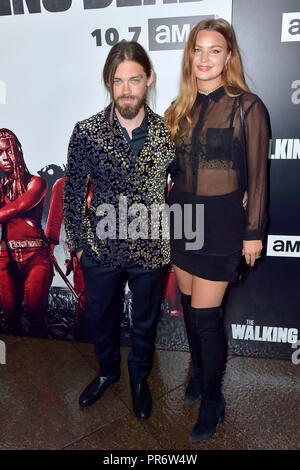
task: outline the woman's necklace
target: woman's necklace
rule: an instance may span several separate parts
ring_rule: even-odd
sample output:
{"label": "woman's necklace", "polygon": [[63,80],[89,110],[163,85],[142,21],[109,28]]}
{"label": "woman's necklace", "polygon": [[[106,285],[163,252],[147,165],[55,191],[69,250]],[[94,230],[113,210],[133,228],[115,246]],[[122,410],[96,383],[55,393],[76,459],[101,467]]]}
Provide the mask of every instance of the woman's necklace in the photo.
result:
{"label": "woman's necklace", "polygon": [[202,94],[207,95],[215,91],[223,86],[223,84],[220,84],[220,85],[213,89],[206,91],[199,89],[198,88],[198,92]]}

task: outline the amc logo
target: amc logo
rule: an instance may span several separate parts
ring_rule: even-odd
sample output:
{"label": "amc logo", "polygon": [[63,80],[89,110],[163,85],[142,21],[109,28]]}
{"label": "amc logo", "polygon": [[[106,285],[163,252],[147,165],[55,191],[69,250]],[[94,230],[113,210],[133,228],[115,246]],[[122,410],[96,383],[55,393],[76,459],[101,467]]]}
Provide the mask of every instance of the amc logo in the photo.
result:
{"label": "amc logo", "polygon": [[272,235],[268,235],[267,252],[267,256],[293,257],[300,257],[300,236],[294,236]]}
{"label": "amc logo", "polygon": [[187,39],[192,28],[200,21],[207,18],[213,18],[213,15],[201,15],[197,16],[164,18],[148,19],[149,51],[168,50],[177,50],[184,49]]}
{"label": "amc logo", "polygon": [[283,42],[300,41],[300,12],[295,12],[297,13],[283,13],[282,23],[281,42]]}

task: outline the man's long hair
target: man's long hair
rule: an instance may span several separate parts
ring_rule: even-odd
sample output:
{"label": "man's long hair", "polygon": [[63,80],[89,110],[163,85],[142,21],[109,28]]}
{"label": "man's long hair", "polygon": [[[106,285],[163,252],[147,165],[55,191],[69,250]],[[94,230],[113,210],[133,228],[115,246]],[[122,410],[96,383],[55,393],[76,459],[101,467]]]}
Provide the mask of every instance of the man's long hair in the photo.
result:
{"label": "man's long hair", "polygon": [[[113,103],[113,96],[112,89],[115,73],[117,68],[122,62],[127,61],[131,61],[136,62],[142,66],[148,79],[151,75],[152,67],[151,62],[147,53],[142,46],[138,43],[134,41],[129,41],[123,40],[113,46],[110,51],[107,57],[103,70],[103,80],[106,88],[110,94]],[[111,115],[111,124],[112,122],[113,111],[114,106],[112,106]]]}
{"label": "man's long hair", "polygon": [[225,19],[206,19],[198,23],[192,30],[189,36],[184,52],[182,66],[180,90],[177,98],[165,112],[165,121],[171,132],[171,138],[174,139],[178,132],[180,123],[182,119],[186,119],[189,133],[192,127],[191,116],[191,111],[197,95],[197,82],[193,68],[193,61],[195,53],[195,46],[198,33],[203,30],[214,31],[221,33],[227,44],[227,51],[232,53],[222,73],[222,81],[226,94],[230,96],[238,96],[249,90],[245,82],[241,59],[234,31],[231,25]]}
{"label": "man's long hair", "polygon": [[0,178],[0,205],[3,205],[6,196],[12,202],[25,192],[28,182],[31,177],[31,175],[25,163],[21,145],[16,135],[11,130],[4,128],[0,128],[0,140],[8,140],[11,150],[11,155],[10,157],[12,161],[13,169],[9,175],[5,175]]}

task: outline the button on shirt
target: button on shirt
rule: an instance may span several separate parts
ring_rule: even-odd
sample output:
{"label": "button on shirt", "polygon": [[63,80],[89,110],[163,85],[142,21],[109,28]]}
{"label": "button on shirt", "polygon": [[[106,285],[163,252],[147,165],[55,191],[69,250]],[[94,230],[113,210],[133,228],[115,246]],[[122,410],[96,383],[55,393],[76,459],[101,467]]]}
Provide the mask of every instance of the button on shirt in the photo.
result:
{"label": "button on shirt", "polygon": [[145,110],[145,115],[143,120],[140,126],[136,128],[132,131],[132,138],[130,139],[129,135],[126,129],[127,128],[125,128],[121,126],[122,131],[126,140],[129,144],[133,153],[137,157],[144,145],[147,133],[148,117],[148,113],[146,107]]}

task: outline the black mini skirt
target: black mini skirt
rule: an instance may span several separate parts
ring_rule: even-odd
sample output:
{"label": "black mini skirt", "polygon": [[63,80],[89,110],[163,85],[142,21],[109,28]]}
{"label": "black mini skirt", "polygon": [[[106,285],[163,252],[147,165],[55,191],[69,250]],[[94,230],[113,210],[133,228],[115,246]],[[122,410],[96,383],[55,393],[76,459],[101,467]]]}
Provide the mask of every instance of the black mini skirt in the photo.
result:
{"label": "black mini skirt", "polygon": [[[193,275],[206,279],[214,281],[226,281],[233,282],[237,279],[238,273],[238,267],[241,262],[244,227],[244,220],[245,216],[242,204],[242,196],[240,191],[218,196],[197,196],[182,192],[173,187],[169,194],[168,201],[169,205],[176,203],[182,207],[182,213],[184,213],[184,204],[191,204],[193,216],[192,219],[193,230],[196,230],[195,219],[195,213],[194,206],[197,204],[204,204],[204,243],[201,249],[186,249],[188,240],[183,236],[179,238],[174,237],[174,220],[170,218],[170,230],[171,260],[173,264]],[[181,233],[184,234],[184,226],[182,226]]]}
{"label": "black mini skirt", "polygon": [[221,281],[236,282],[238,275],[238,267],[240,263],[242,255],[242,250],[225,256],[193,254],[189,252],[175,251],[171,251],[171,262],[176,266],[191,274],[201,278],[213,281]]}

